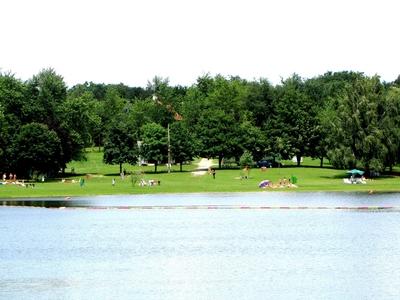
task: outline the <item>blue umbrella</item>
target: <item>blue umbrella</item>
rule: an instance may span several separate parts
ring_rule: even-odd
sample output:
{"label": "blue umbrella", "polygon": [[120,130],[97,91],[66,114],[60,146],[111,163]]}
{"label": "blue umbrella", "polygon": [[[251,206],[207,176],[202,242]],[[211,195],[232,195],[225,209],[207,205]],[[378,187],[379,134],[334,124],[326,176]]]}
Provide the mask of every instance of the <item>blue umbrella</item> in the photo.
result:
{"label": "blue umbrella", "polygon": [[365,172],[357,169],[354,169],[346,172],[352,175],[356,175],[356,174],[361,176],[361,175],[365,174],[363,173]]}

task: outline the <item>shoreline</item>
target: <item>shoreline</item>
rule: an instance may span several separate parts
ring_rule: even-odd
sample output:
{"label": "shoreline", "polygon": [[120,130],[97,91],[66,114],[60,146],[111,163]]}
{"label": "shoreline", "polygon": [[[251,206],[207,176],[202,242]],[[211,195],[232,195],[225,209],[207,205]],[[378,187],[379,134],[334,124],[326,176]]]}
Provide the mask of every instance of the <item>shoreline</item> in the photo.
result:
{"label": "shoreline", "polygon": [[233,194],[235,195],[242,194],[303,194],[307,193],[312,194],[360,194],[365,195],[400,194],[400,190],[375,190],[371,191],[363,190],[346,191],[332,190],[318,190],[320,191],[312,190],[282,190],[276,189],[266,190],[264,189],[259,191],[222,191],[218,192],[214,191],[208,192],[173,192],[139,193],[125,193],[103,194],[92,194],[70,195],[40,195],[8,197],[4,197],[0,196],[0,201],[27,201],[39,199],[46,201],[72,201],[86,198],[105,197],[122,197],[126,196],[131,197],[137,196],[141,197],[152,196],[188,196],[192,195],[196,196],[203,195],[217,195],[219,196]]}

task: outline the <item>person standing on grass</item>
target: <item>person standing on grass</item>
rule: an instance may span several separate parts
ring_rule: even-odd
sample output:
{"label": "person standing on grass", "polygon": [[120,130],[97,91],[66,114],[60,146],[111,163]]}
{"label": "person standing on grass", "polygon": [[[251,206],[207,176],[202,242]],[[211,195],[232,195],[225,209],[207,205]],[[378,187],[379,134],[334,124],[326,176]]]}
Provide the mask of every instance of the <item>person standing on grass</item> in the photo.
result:
{"label": "person standing on grass", "polygon": [[211,171],[213,178],[214,180],[216,175],[216,170],[213,168],[212,167]]}
{"label": "person standing on grass", "polygon": [[115,178],[113,178],[112,181],[112,186],[115,186]]}

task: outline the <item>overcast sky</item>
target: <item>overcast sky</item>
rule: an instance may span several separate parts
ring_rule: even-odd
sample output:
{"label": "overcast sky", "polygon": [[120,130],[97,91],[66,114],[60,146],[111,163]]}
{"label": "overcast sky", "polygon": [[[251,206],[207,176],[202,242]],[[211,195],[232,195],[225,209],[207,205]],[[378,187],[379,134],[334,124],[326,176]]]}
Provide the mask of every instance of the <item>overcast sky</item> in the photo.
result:
{"label": "overcast sky", "polygon": [[250,80],[263,77],[276,84],[293,73],[309,78],[330,71],[351,70],[364,72],[368,75],[378,74],[386,81],[394,81],[400,73],[400,52],[399,25],[400,1],[396,0],[263,0],[109,0],[0,0],[0,68],[3,72],[10,71],[25,81],[44,68],[53,67],[69,86],[86,81],[102,83],[124,83],[131,86],[144,86],[156,75],[169,78],[172,84],[191,85],[203,74],[237,75]]}

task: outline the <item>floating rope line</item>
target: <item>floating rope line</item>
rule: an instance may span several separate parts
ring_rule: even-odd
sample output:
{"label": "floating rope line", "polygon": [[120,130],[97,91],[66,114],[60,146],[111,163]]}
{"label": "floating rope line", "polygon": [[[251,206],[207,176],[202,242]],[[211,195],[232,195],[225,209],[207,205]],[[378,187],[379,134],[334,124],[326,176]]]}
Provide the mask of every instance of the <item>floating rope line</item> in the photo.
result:
{"label": "floating rope line", "polygon": [[131,206],[86,206],[64,207],[48,207],[51,209],[81,209],[104,210],[113,210],[111,209],[120,210],[181,210],[185,209],[212,210],[222,209],[229,210],[239,210],[237,209],[246,210],[336,210],[377,211],[387,210],[388,211],[400,211],[400,207],[390,206],[361,206],[357,207],[337,206],[335,207],[325,206],[259,206],[228,205],[179,205],[173,206],[169,205],[149,206],[146,205],[142,206]]}

